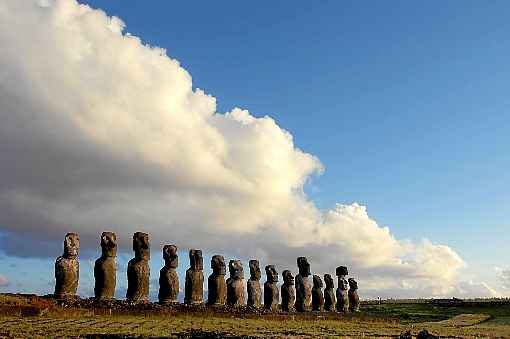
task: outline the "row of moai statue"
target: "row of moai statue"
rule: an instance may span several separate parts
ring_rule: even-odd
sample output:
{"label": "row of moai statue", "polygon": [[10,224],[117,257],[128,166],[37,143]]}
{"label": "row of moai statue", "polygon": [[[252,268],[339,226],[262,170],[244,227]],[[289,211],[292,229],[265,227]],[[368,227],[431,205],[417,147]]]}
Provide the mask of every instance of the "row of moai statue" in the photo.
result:
{"label": "row of moai statue", "polygon": [[[323,282],[320,276],[314,275],[310,284],[311,269],[306,257],[297,257],[299,272],[295,278],[289,269],[282,272],[283,282],[281,289],[281,310],[302,312],[311,310],[316,311],[358,312],[360,303],[357,291],[357,283],[353,278],[346,279],[348,272],[347,267],[341,266],[336,269],[338,286],[335,292],[333,277],[329,274],[324,274],[325,288],[323,293]],[[267,277],[262,294],[260,282],[261,272],[258,260],[249,260],[250,278],[246,284],[247,298],[245,298],[244,272],[241,260],[230,260],[228,268],[230,277],[225,281],[226,267],[224,256],[214,255],[211,260],[212,273],[208,278],[208,296],[207,305],[225,305],[235,306],[246,305],[257,308],[262,307],[271,310],[278,310],[280,301],[280,295],[278,287],[278,274],[274,265],[266,265],[265,272]],[[147,302],[149,298],[150,271],[149,264],[150,257],[149,234],[137,232],[133,236],[133,249],[136,256],[129,261],[127,271],[128,284],[126,299],[133,302]],[[55,265],[55,296],[60,299],[76,296],[79,277],[79,236],[73,232],[65,235],[63,255],[57,258]],[[95,298],[105,300],[114,298],[117,268],[116,258],[117,252],[117,241],[115,233],[103,232],[101,236],[101,257],[96,260],[94,268],[95,285],[94,290]],[[177,272],[178,262],[178,248],[174,245],[165,245],[163,249],[164,267],[160,270],[158,299],[160,304],[169,304],[178,303],[179,279]],[[191,249],[189,253],[190,268],[186,271],[184,304],[203,304],[204,286],[203,259],[201,250]]]}

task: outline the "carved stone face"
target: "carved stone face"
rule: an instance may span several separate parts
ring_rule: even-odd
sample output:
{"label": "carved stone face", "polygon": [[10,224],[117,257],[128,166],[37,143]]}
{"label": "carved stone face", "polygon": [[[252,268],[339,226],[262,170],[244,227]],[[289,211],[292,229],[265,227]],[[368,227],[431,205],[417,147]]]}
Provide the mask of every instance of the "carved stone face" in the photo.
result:
{"label": "carved stone face", "polygon": [[103,232],[101,236],[101,243],[102,255],[105,257],[115,257],[117,253],[117,243],[116,234],[112,232]]}
{"label": "carved stone face", "polygon": [[213,271],[216,275],[225,275],[226,273],[226,265],[224,259],[224,257],[220,255],[214,255],[211,260],[211,267]]}
{"label": "carved stone face", "polygon": [[359,289],[358,288],[358,285],[356,281],[354,280],[356,279],[350,278],[349,277],[348,282],[350,289],[355,290]]}
{"label": "carved stone face", "polygon": [[267,281],[271,283],[278,282],[278,274],[276,270],[274,265],[267,265],[265,268],[267,279]]}
{"label": "carved stone face", "polygon": [[169,267],[170,268],[177,268],[178,266],[178,253],[177,255],[178,250],[177,246],[173,245],[165,245],[163,248],[163,257],[165,261],[165,266]]}
{"label": "carved stone face", "polygon": [[230,278],[241,280],[239,279],[244,279],[244,272],[242,264],[243,263],[239,260],[230,260],[229,264],[229,268]]}
{"label": "carved stone face", "polygon": [[75,233],[67,233],[64,240],[64,257],[69,259],[73,259],[77,257],[79,253],[79,249],[80,245],[79,236]]}
{"label": "carved stone face", "polygon": [[297,259],[297,263],[299,270],[299,274],[304,277],[311,275],[310,269],[310,265],[308,262],[306,257],[298,257]]}
{"label": "carved stone face", "polygon": [[347,290],[349,289],[349,285],[346,279],[340,278],[338,280],[338,288],[342,290]]}
{"label": "carved stone face", "polygon": [[336,268],[336,276],[347,276],[348,274],[348,270],[346,266],[340,266]]}
{"label": "carved stone face", "polygon": [[294,285],[294,277],[291,271],[289,270],[284,270],[282,274],[284,284],[288,286],[290,286]]}
{"label": "carved stone face", "polygon": [[324,275],[324,279],[326,287],[327,288],[334,288],[334,281],[330,274],[326,274]]}
{"label": "carved stone face", "polygon": [[197,249],[192,249],[189,251],[190,267],[194,270],[203,270],[203,262],[202,251]]}
{"label": "carved stone face", "polygon": [[251,260],[249,261],[250,273],[250,279],[255,280],[259,280],[261,277],[261,272],[259,262],[258,260]]}
{"label": "carved stone face", "polygon": [[140,260],[149,260],[150,258],[150,248],[149,235],[146,233],[140,232],[136,232],[133,236],[133,249],[135,253],[135,258],[139,259]]}
{"label": "carved stone face", "polygon": [[313,275],[313,287],[316,288],[321,288],[323,287],[323,283],[321,277],[317,275]]}

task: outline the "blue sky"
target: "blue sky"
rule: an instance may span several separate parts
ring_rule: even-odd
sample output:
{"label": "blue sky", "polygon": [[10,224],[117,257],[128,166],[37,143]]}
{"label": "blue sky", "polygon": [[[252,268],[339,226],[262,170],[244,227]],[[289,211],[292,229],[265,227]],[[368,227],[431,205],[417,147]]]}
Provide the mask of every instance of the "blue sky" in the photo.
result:
{"label": "blue sky", "polygon": [[[127,31],[142,38],[146,43],[163,47],[193,75],[194,85],[216,95],[220,111],[227,111],[239,105],[257,116],[270,115],[284,128],[292,132],[297,146],[318,156],[327,169],[306,188],[308,192],[321,208],[330,208],[338,201],[367,203],[371,215],[382,225],[391,225],[393,233],[405,238],[429,238],[451,245],[472,263],[504,266],[510,259],[505,246],[510,240],[507,214],[510,198],[510,154],[507,149],[510,141],[510,101],[508,94],[510,83],[509,53],[510,5],[504,1],[432,1],[420,4],[403,1],[361,3],[354,1],[324,1],[311,5],[292,1],[245,3],[209,2],[201,3],[154,1],[133,1],[129,7],[119,0],[83,2],[120,17],[128,24]],[[494,244],[488,250],[482,243]]]}
{"label": "blue sky", "polygon": [[[359,203],[367,206],[370,217],[381,226],[389,226],[396,238],[417,241],[424,238],[449,246],[467,262],[466,279],[484,279],[493,284],[497,283],[494,267],[508,267],[509,220],[507,216],[510,199],[509,106],[510,70],[507,59],[510,52],[510,4],[506,1],[429,1],[421,3],[402,1],[385,2],[325,1],[310,3],[290,1],[241,3],[223,2],[178,2],[162,0],[141,1],[103,0],[79,0],[95,8],[101,8],[110,16],[120,17],[127,25],[126,31],[141,38],[145,44],[165,48],[170,57],[178,60],[193,77],[193,85],[216,97],[219,112],[227,112],[236,107],[247,108],[254,117],[272,116],[280,127],[290,132],[297,147],[318,157],[326,169],[322,175],[313,177],[304,187],[309,198],[323,211],[333,209],[336,203]],[[14,268],[24,260],[4,256],[2,266],[7,275],[21,274]]]}

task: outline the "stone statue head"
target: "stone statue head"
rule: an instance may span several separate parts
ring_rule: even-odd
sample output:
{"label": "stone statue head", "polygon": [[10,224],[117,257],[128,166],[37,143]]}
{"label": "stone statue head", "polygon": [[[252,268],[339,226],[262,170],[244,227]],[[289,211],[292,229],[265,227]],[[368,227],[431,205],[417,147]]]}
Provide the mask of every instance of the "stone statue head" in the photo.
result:
{"label": "stone statue head", "polygon": [[334,281],[330,274],[325,274],[324,277],[324,281],[327,289],[328,288],[334,288]]}
{"label": "stone statue head", "polygon": [[278,274],[274,265],[267,265],[265,268],[267,279],[268,282],[273,283],[278,282]]}
{"label": "stone statue head", "polygon": [[289,270],[284,270],[282,273],[282,274],[284,285],[290,286],[294,285],[294,277],[291,271]]}
{"label": "stone statue head", "polygon": [[69,259],[74,259],[79,255],[79,251],[80,243],[78,234],[74,233],[67,233],[64,240],[64,252],[63,257]]}
{"label": "stone statue head", "polygon": [[117,243],[116,234],[112,232],[103,232],[101,236],[101,243],[100,243],[102,251],[102,256],[105,257],[115,257],[117,253]]}
{"label": "stone statue head", "polygon": [[350,278],[349,277],[348,282],[349,286],[351,290],[356,290],[358,289],[358,285],[356,281],[354,280],[356,279]]}
{"label": "stone statue head", "polygon": [[213,271],[214,274],[219,275],[225,275],[226,273],[226,267],[224,259],[224,257],[220,255],[214,255],[211,260],[211,267]]}
{"label": "stone statue head", "polygon": [[133,236],[133,249],[135,253],[135,258],[136,258],[140,260],[149,260],[150,258],[150,247],[149,236],[147,233],[139,232],[135,232]]}
{"label": "stone statue head", "polygon": [[230,260],[229,264],[229,268],[230,278],[241,280],[239,279],[244,279],[244,272],[242,264],[243,263],[239,260]]}
{"label": "stone statue head", "polygon": [[346,279],[342,278],[339,278],[338,281],[338,288],[341,290],[347,290],[349,289],[349,285]]}
{"label": "stone statue head", "polygon": [[313,275],[313,287],[319,289],[323,287],[323,283],[321,277],[318,275]]}
{"label": "stone statue head", "polygon": [[165,262],[165,266],[169,268],[177,268],[178,266],[178,250],[177,246],[173,245],[164,245],[163,250],[163,257]]}
{"label": "stone statue head", "polygon": [[299,274],[304,277],[311,275],[310,266],[310,265],[308,262],[306,257],[298,257],[297,260],[297,265],[299,269]]}
{"label": "stone statue head", "polygon": [[203,262],[202,251],[197,249],[190,249],[189,254],[190,263],[190,267],[194,270],[203,270]]}
{"label": "stone statue head", "polygon": [[253,280],[259,280],[261,277],[261,272],[259,262],[258,260],[251,260],[249,261],[250,275],[250,279]]}
{"label": "stone statue head", "polygon": [[340,266],[336,268],[336,276],[347,276],[348,274],[348,270],[346,266]]}

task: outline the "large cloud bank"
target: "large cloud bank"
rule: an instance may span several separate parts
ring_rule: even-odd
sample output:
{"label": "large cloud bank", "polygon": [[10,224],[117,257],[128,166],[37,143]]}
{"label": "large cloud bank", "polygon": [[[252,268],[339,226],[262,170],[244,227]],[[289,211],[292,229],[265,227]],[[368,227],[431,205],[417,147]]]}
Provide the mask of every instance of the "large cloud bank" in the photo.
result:
{"label": "large cloud bank", "polygon": [[317,158],[295,147],[292,136],[269,117],[257,118],[239,107],[225,114],[217,113],[215,98],[193,87],[191,75],[162,49],[145,45],[139,39],[124,32],[124,22],[71,0],[0,0],[0,169],[0,229],[10,234],[9,242],[3,242],[3,251],[12,254],[26,254],[31,249],[11,246],[18,238],[25,243],[34,240],[60,241],[65,231],[78,230],[85,246],[96,245],[98,232],[107,229],[116,230],[126,245],[133,230],[145,230],[151,233],[154,244],[175,243],[182,248],[194,247],[244,258],[259,257],[264,265],[269,262],[285,267],[295,267],[295,256],[308,255],[315,273],[332,272],[340,264],[349,264],[352,273],[361,278],[365,295],[411,296],[444,295],[454,291],[458,272],[465,263],[451,248],[424,240],[418,243],[397,240],[386,227],[379,226],[368,214],[365,206],[338,204],[333,210],[321,211],[304,194],[303,185],[324,169]]}

